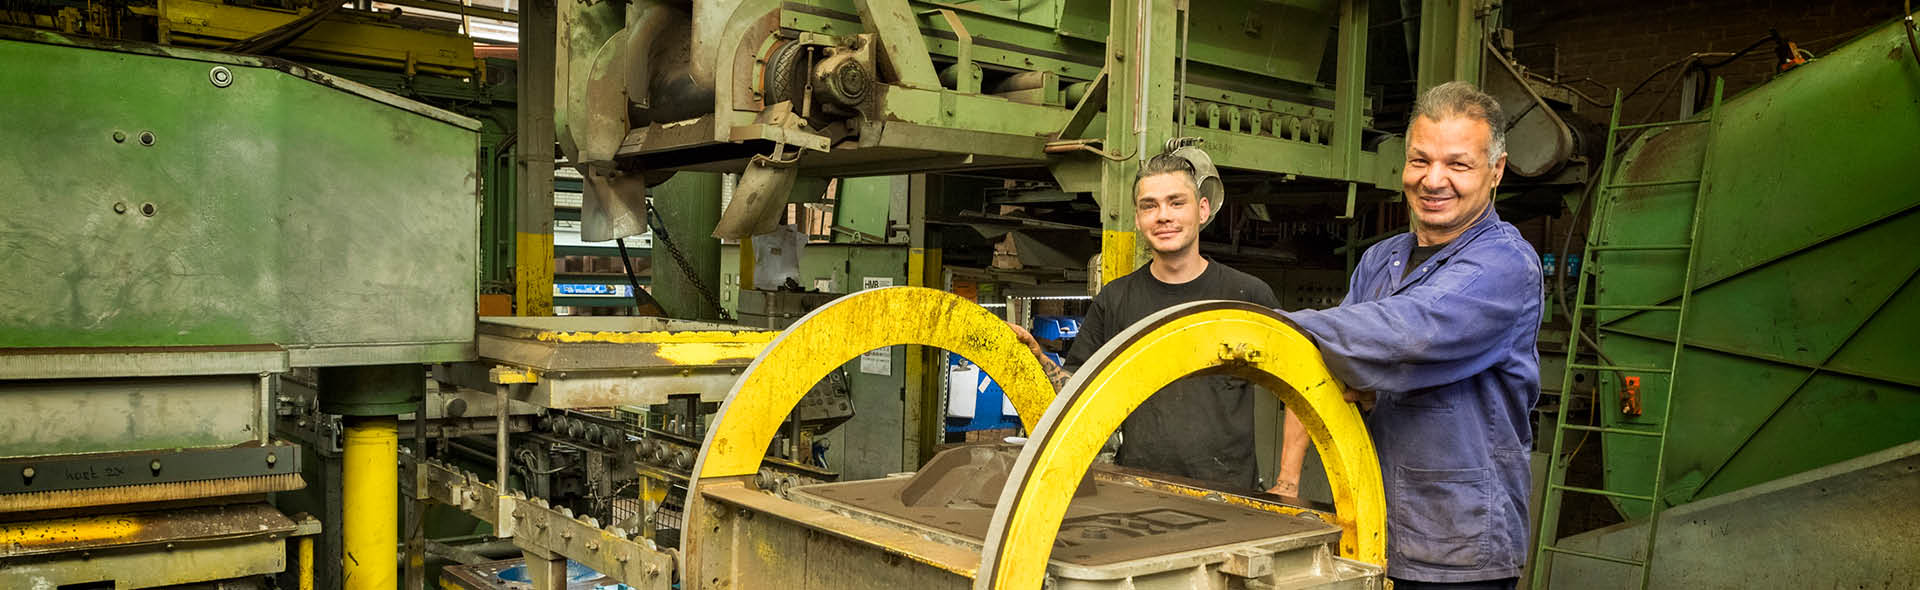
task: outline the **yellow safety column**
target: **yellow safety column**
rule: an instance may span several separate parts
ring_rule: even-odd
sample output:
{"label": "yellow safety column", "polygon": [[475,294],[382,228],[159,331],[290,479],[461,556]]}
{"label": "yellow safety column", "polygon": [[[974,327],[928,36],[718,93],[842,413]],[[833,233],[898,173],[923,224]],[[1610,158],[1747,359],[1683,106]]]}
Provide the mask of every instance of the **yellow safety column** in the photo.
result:
{"label": "yellow safety column", "polygon": [[343,482],[344,523],[342,527],[344,560],[343,569],[346,590],[391,590],[397,587],[398,503],[398,458],[397,419],[391,416],[373,417],[346,416],[345,420]]}
{"label": "yellow safety column", "polygon": [[552,0],[535,0],[522,5],[518,67],[518,140],[515,157],[520,185],[515,204],[515,316],[553,316],[553,219],[554,124],[555,36],[556,8]]}
{"label": "yellow safety column", "polygon": [[384,365],[372,366],[329,367],[318,370],[321,411],[341,415],[344,427],[341,491],[343,513],[341,558],[344,590],[393,590],[398,587],[400,510],[397,414],[417,410],[425,391],[426,373],[422,365]]}

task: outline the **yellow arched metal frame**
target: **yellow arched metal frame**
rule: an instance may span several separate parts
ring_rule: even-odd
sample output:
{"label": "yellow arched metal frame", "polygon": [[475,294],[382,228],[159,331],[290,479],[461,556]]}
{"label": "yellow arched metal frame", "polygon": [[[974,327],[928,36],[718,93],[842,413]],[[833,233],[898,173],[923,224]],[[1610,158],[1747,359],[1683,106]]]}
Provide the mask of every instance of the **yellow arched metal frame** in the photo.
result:
{"label": "yellow arched metal frame", "polygon": [[1077,481],[1083,477],[1103,443],[1130,413],[1156,392],[1177,379],[1196,374],[1230,374],[1250,379],[1272,392],[1301,418],[1325,465],[1335,500],[1337,522],[1342,529],[1340,555],[1373,564],[1385,564],[1386,507],[1377,455],[1358,410],[1344,399],[1342,387],[1328,372],[1315,345],[1273,310],[1245,303],[1210,301],[1175,306],[1140,321],[1108,342],[1075,374],[1032,431],[1032,442],[1024,447],[995,510],[974,588],[978,590],[1040,590],[1050,554]]}
{"label": "yellow arched metal frame", "polygon": [[[687,515],[696,514],[691,503],[698,502],[699,480],[748,476],[757,473],[769,445],[781,425],[804,395],[829,373],[869,351],[893,345],[919,345],[940,348],[962,356],[979,366],[1002,387],[1024,423],[1030,430],[1055,395],[1038,360],[1001,319],[971,301],[946,292],[917,287],[892,287],[865,291],[840,298],[809,313],[775,338],[746,370],[713,419],[694,470]],[[683,547],[692,548],[696,535],[683,535]]]}

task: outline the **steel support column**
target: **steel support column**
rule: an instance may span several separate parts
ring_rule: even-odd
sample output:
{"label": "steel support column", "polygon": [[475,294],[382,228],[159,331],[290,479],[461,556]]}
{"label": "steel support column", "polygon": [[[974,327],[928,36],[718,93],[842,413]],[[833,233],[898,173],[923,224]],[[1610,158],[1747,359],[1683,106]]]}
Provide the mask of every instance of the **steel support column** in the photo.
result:
{"label": "steel support column", "polygon": [[722,174],[682,171],[651,190],[656,206],[652,212],[690,268],[682,268],[667,242],[657,233],[653,236],[651,293],[670,317],[704,320],[719,319],[716,307],[701,290],[710,290],[717,302],[720,276],[720,242],[712,234],[721,214]]}
{"label": "steel support column", "polygon": [[[907,400],[915,400],[907,406],[907,443],[903,448],[903,457],[912,463],[902,468],[916,469],[930,459],[942,439],[945,412],[939,394],[939,382],[946,374],[939,360],[940,349],[923,346],[911,346],[907,348],[905,386],[908,390]],[[942,183],[938,178],[923,173],[909,176],[907,201],[908,206],[909,246],[907,285],[945,291],[940,242],[937,232],[928,231],[926,218],[929,211],[939,211],[944,193]]]}
{"label": "steel support column", "polygon": [[518,67],[518,139],[516,151],[517,175],[520,181],[518,198],[515,203],[515,314],[525,316],[552,316],[553,280],[553,197],[554,115],[555,103],[554,82],[556,9],[553,0],[530,0],[522,5]]}
{"label": "steel support column", "polygon": [[1101,208],[1102,238],[1100,277],[1102,285],[1128,273],[1145,262],[1146,256],[1137,244],[1132,212],[1134,176],[1141,162],[1160,152],[1173,127],[1177,11],[1172,3],[1147,0],[1111,0],[1109,12],[1109,41],[1105,67],[1109,73],[1105,143],[1108,152],[1130,156],[1123,161],[1102,161],[1100,191],[1096,196]]}
{"label": "steel support column", "polygon": [[1418,92],[1449,81],[1463,80],[1479,84],[1483,54],[1481,42],[1489,25],[1482,20],[1491,10],[1483,7],[1487,0],[1423,0],[1420,16],[1421,27],[1418,53],[1417,80]]}

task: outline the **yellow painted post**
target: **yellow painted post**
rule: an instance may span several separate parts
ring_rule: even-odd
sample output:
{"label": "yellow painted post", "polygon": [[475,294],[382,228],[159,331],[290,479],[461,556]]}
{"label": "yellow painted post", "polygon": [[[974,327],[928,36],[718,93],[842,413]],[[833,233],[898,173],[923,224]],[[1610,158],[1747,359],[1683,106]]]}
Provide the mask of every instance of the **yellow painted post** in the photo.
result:
{"label": "yellow painted post", "polygon": [[343,456],[343,559],[344,589],[349,590],[392,590],[397,587],[399,529],[398,522],[398,458],[397,419],[391,416],[375,417],[346,416]]}
{"label": "yellow painted post", "polygon": [[313,546],[313,539],[311,535],[299,537],[297,542],[298,552],[298,590],[314,590],[314,580],[315,570]]}
{"label": "yellow painted post", "polygon": [[514,280],[515,284],[515,316],[553,316],[553,214],[555,34],[556,8],[551,0],[532,0],[522,6],[518,68],[519,97],[518,124],[519,139],[516,150],[517,175],[520,185],[515,205],[516,225]]}
{"label": "yellow painted post", "polygon": [[1148,0],[1109,0],[1109,39],[1106,63],[1109,79],[1105,141],[1107,151],[1127,156],[1126,161],[1102,161],[1100,192],[1096,195],[1102,223],[1101,284],[1109,283],[1146,263],[1147,257],[1135,238],[1132,199],[1135,174],[1141,162],[1159,153],[1172,135],[1175,112],[1173,76],[1164,75],[1174,71],[1177,14],[1173,3]]}

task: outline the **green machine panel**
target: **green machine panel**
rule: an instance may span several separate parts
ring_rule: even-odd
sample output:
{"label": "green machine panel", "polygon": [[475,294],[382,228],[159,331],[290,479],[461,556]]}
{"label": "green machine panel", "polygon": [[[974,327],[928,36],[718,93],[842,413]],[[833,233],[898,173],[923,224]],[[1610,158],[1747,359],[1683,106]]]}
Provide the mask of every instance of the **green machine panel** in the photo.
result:
{"label": "green machine panel", "polygon": [[297,65],[275,60],[135,44],[98,45],[39,31],[0,27],[0,111],[9,113],[0,137],[0,277],[0,348],[280,346],[294,366],[359,365],[472,359],[477,258],[477,122]]}
{"label": "green machine panel", "polygon": [[[1649,134],[1628,150],[1616,175],[1621,183],[1693,178],[1707,158],[1695,275],[1669,430],[1666,502],[1679,505],[1920,439],[1920,297],[1920,250],[1914,247],[1920,231],[1920,193],[1911,182],[1920,127],[1920,72],[1898,23],[1891,23],[1725,103],[1713,124],[1711,146],[1705,125],[1687,125]],[[1692,185],[1626,189],[1601,230],[1617,244],[1684,243],[1694,201]],[[1599,304],[1676,304],[1686,263],[1685,252],[1608,252],[1596,265]],[[1674,313],[1607,311],[1599,314],[1601,347],[1618,365],[1664,367],[1671,353]],[[1653,439],[1608,434],[1603,445],[1609,490],[1648,494],[1658,444]],[[1643,415],[1622,415],[1616,376],[1602,372],[1602,410],[1608,424],[1644,428],[1661,414],[1664,375],[1642,375]],[[1637,519],[1648,512],[1645,502],[1616,501],[1621,512]]]}

